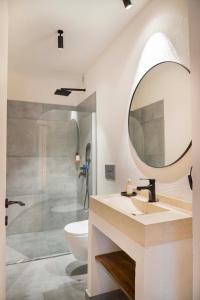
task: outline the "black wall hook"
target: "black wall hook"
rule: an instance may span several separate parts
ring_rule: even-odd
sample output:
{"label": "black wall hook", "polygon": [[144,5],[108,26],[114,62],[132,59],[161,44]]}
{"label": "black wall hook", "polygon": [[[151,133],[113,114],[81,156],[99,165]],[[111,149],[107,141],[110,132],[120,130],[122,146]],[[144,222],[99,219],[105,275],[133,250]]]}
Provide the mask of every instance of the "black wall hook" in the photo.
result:
{"label": "black wall hook", "polygon": [[188,176],[189,185],[191,190],[193,189],[193,185],[192,172],[193,167],[191,167],[190,170],[190,174]]}

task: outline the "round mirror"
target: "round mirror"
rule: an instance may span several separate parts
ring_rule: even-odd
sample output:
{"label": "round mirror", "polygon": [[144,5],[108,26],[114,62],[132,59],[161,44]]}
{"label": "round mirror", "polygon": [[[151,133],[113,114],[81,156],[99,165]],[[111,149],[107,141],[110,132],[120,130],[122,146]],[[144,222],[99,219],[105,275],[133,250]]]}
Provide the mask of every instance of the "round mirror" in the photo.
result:
{"label": "round mirror", "polygon": [[147,72],[140,81],[134,92],[130,106],[129,113],[129,132],[130,140],[139,158],[146,164],[152,167],[159,168],[168,166],[173,164],[183,157],[183,156],[189,149],[191,145],[191,106],[189,90],[190,72],[187,68],[180,64],[175,62],[164,62],[156,65]]}

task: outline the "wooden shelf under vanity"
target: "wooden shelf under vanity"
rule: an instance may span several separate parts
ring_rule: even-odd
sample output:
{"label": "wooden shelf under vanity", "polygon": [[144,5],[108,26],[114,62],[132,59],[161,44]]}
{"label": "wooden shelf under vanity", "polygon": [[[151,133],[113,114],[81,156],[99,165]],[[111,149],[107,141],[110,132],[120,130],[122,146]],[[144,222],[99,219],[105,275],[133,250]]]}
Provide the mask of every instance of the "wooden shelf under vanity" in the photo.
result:
{"label": "wooden shelf under vanity", "polygon": [[114,252],[96,256],[96,260],[101,263],[106,270],[117,283],[122,290],[124,292],[128,299],[133,300],[135,299],[135,261],[130,258],[124,251],[116,251],[118,252]]}

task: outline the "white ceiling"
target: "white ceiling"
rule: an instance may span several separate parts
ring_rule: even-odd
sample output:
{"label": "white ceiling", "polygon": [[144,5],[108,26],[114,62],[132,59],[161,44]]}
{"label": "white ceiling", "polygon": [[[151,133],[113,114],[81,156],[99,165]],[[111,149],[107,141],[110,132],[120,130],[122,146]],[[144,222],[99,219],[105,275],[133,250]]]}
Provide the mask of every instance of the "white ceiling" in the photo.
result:
{"label": "white ceiling", "polygon": [[[91,66],[102,52],[116,37],[120,32],[143,7],[149,0],[132,0],[134,5],[129,11],[124,8],[122,0],[9,0],[9,71],[13,71],[36,76],[46,76],[50,77],[60,76],[75,77],[80,75]],[[65,46],[64,50],[57,49],[57,29],[64,29],[64,40]]]}

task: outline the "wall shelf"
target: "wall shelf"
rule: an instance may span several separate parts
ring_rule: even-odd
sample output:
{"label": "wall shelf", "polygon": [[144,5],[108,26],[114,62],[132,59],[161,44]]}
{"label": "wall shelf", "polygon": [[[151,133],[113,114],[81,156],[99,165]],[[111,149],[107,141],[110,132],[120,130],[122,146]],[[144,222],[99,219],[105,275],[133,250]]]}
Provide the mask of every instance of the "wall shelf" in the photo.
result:
{"label": "wall shelf", "polygon": [[103,266],[111,276],[118,284],[128,298],[128,299],[133,300],[135,299],[135,261],[130,258],[125,252],[121,251],[116,251],[118,252],[114,252],[96,256],[96,260],[102,264]]}

